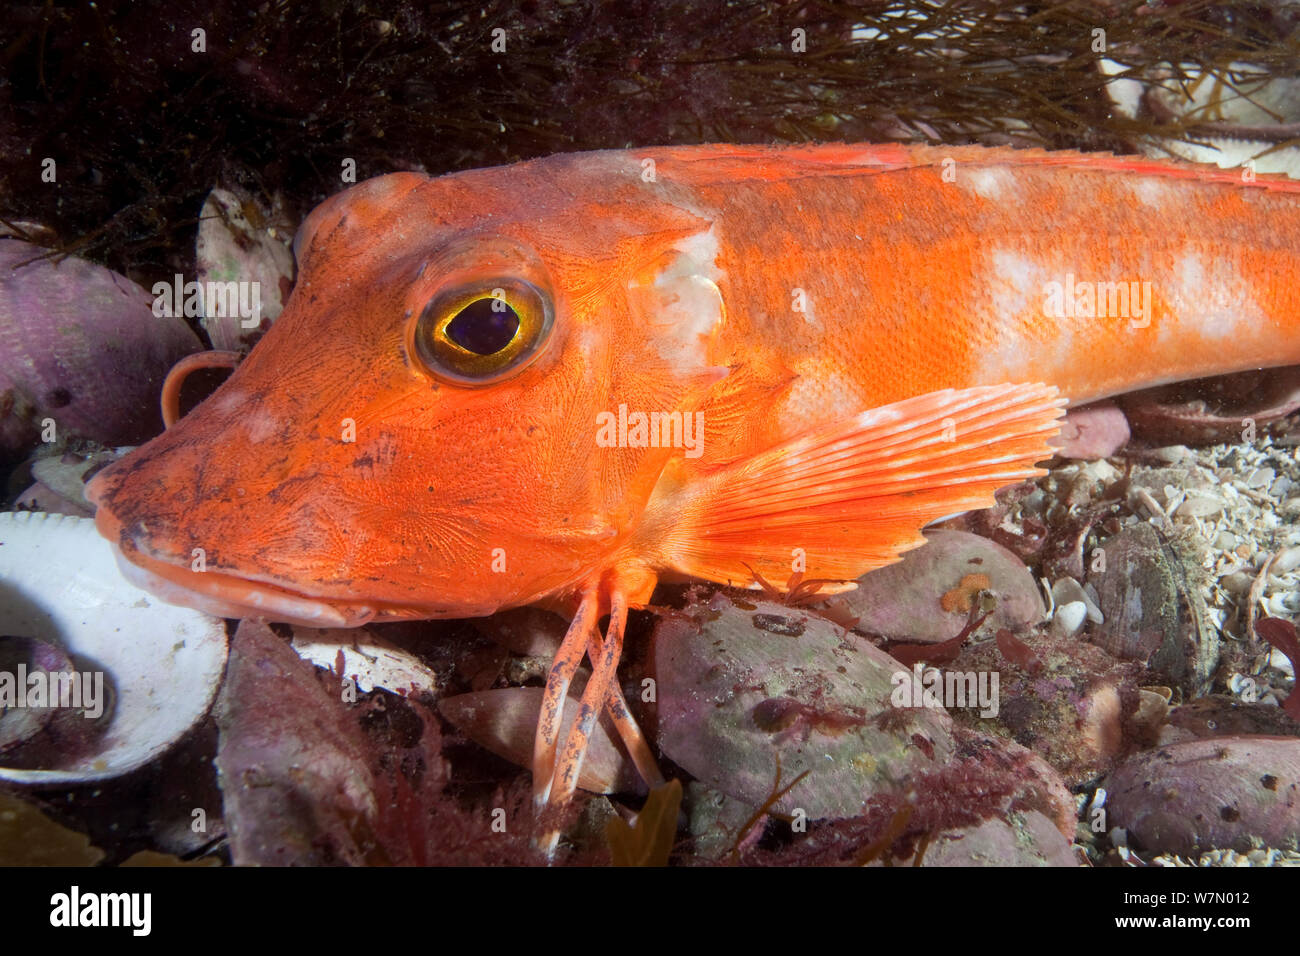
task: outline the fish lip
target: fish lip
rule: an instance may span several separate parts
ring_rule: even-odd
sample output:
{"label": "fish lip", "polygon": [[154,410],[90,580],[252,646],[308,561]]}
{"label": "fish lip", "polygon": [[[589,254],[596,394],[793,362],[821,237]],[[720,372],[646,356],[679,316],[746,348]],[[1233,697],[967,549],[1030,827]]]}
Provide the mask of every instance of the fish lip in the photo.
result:
{"label": "fish lip", "polygon": [[170,603],[188,606],[219,617],[239,619],[253,617],[313,628],[353,628],[369,623],[382,615],[390,619],[396,618],[369,604],[335,604],[279,587],[216,571],[196,572],[184,567],[160,561],[136,551],[129,557],[117,543],[110,543],[122,575],[132,584]]}
{"label": "fish lip", "polygon": [[378,620],[401,620],[424,616],[418,609],[371,602],[348,603],[327,600],[281,586],[215,570],[195,571],[185,565],[156,558],[144,552],[123,533],[123,522],[102,504],[95,513],[96,528],[109,542],[120,571],[129,583],[170,603],[186,606],[223,618],[259,617],[312,628],[353,628]]}
{"label": "fish lip", "polygon": [[235,573],[213,570],[195,571],[182,560],[154,556],[144,551],[104,500],[102,485],[94,499],[98,506],[94,518],[98,532],[109,542],[120,570],[127,582],[165,601],[229,619],[255,617],[311,628],[355,628],[367,624],[403,621],[456,619],[489,616],[502,608],[497,602],[473,604],[457,602],[396,602],[385,599],[362,601],[322,597],[295,590],[277,582],[261,581]]}

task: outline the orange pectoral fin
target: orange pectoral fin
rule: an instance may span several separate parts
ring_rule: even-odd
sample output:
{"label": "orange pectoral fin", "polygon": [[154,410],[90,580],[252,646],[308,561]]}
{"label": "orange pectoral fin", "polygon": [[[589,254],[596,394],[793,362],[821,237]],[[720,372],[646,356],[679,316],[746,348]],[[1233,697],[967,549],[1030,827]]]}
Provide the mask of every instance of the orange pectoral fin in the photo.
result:
{"label": "orange pectoral fin", "polygon": [[760,454],[726,465],[664,502],[655,518],[666,529],[659,557],[664,566],[688,575],[743,586],[754,584],[756,571],[780,586],[797,570],[809,577],[849,581],[897,559],[902,552],[925,542],[919,530],[930,521],[961,511],[991,506],[996,489],[1044,473],[1033,464],[1053,455],[1048,442],[1058,431],[1064,403],[1054,387],[1031,383],[939,391],[875,409],[806,433]]}

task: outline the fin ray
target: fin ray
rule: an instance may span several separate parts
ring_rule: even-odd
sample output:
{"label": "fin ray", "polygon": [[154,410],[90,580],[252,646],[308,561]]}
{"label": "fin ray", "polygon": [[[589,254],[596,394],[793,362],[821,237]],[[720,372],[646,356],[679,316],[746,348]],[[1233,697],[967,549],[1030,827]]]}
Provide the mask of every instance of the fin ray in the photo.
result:
{"label": "fin ray", "polygon": [[725,583],[749,585],[757,571],[779,583],[789,579],[792,550],[803,549],[808,577],[852,580],[924,542],[919,529],[939,517],[992,504],[994,492],[1003,486],[1044,473],[1033,464],[1053,456],[1048,440],[1056,434],[1065,402],[1052,387],[1036,384],[990,386],[934,392],[872,410],[809,432],[759,454],[714,470],[702,482],[663,503],[663,563],[676,572]]}

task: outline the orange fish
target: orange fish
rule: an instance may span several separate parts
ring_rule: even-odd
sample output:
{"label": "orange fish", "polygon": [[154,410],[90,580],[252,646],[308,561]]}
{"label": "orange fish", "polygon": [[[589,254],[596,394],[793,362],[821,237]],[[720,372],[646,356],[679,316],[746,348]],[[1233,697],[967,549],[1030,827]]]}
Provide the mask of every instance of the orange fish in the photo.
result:
{"label": "orange fish", "polygon": [[[343,627],[400,619],[470,617],[529,603],[567,609],[573,622],[551,669],[532,768],[538,805],[561,805],[574,790],[588,737],[602,708],[610,713],[646,778],[659,776],[614,679],[629,607],[647,602],[658,580],[689,577],[742,586],[803,576],[848,583],[922,542],[921,527],[945,515],[989,505],[996,488],[1039,474],[1064,405],[1187,378],[1300,361],[1300,183],[1135,158],[995,149],[829,145],[801,147],[704,146],[575,154],[434,178],[403,172],[366,181],[316,208],[297,237],[301,277],[283,316],[222,387],[180,422],[97,477],[89,488],[101,532],[117,547],[132,578],[167,599],[225,614]],[[574,729],[560,741],[560,704],[585,653],[593,668]]]}

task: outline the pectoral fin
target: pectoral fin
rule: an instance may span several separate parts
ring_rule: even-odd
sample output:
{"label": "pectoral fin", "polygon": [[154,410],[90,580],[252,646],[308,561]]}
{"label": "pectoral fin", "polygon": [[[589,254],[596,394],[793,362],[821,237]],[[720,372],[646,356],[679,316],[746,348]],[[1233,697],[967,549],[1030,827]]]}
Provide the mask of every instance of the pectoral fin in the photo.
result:
{"label": "pectoral fin", "polygon": [[935,392],[871,410],[810,431],[758,455],[731,463],[659,503],[650,523],[662,530],[657,558],[660,566],[686,575],[742,586],[754,585],[756,571],[776,585],[784,584],[794,572],[803,571],[806,577],[849,581],[897,559],[901,553],[924,542],[919,530],[929,522],[957,512],[990,506],[996,489],[1045,473],[1033,464],[1054,454],[1047,441],[1057,434],[1064,404],[1054,387],[1034,384],[993,386]]}

